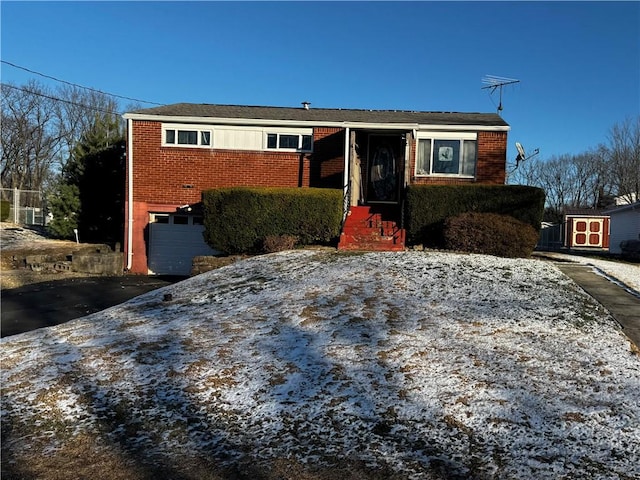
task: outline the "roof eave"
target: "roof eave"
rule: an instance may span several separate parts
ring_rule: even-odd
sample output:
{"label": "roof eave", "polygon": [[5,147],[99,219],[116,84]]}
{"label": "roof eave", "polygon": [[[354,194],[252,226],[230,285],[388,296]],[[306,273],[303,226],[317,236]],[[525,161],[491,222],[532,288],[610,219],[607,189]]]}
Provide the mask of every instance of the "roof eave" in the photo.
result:
{"label": "roof eave", "polygon": [[510,131],[510,125],[484,125],[462,124],[428,124],[410,123],[376,122],[332,121],[304,120],[261,119],[249,118],[236,118],[214,117],[158,115],[135,113],[127,113],[122,116],[128,120],[180,123],[202,124],[243,125],[277,126],[333,127],[357,129],[376,129],[399,130],[467,130],[490,131]]}
{"label": "roof eave", "polygon": [[623,211],[631,210],[635,210],[640,209],[640,202],[635,202],[633,203],[624,205],[620,205],[609,209],[604,211],[603,213],[607,214],[625,212]]}

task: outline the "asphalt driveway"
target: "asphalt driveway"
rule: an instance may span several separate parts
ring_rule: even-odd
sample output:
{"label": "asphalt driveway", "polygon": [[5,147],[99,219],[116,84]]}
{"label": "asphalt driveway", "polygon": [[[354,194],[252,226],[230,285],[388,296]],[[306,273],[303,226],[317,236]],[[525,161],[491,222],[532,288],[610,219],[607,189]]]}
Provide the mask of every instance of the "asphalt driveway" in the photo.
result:
{"label": "asphalt driveway", "polygon": [[132,298],[183,279],[183,277],[118,276],[120,277],[98,277],[72,278],[34,284],[19,288],[3,290],[1,300],[1,318],[0,336],[4,337],[44,327],[56,325],[103,310],[107,308],[124,302]]}

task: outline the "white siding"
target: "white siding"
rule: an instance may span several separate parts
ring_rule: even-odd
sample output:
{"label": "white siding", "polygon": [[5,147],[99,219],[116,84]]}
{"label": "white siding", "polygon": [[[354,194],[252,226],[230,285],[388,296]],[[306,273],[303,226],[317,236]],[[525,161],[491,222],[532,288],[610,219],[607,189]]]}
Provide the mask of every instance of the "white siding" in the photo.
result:
{"label": "white siding", "polygon": [[610,252],[618,254],[621,253],[620,243],[625,240],[636,240],[640,239],[640,209],[636,208],[618,212],[610,212]]}
{"label": "white siding", "polygon": [[165,133],[167,129],[174,130],[180,130],[180,129],[212,132],[212,139],[211,146],[193,145],[181,145],[173,144],[169,146],[189,147],[238,150],[251,150],[255,151],[266,150],[266,137],[268,133],[308,135],[313,135],[313,128],[275,127],[247,126],[239,125],[235,126],[219,125],[193,124],[168,123],[163,124],[162,135],[162,144],[166,146]]}
{"label": "white siding", "polygon": [[235,129],[219,128],[214,131],[214,148],[223,149],[246,150],[262,150],[264,134],[262,129]]}

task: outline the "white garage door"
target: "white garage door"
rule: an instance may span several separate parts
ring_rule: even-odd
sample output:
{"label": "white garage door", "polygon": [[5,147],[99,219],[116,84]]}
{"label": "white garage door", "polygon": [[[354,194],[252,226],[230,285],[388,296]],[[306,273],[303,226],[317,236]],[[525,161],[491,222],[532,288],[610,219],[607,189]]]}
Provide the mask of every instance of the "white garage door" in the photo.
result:
{"label": "white garage door", "polygon": [[192,267],[193,256],[212,255],[219,253],[208,246],[203,239],[204,226],[200,217],[188,215],[151,214],[149,226],[149,240],[148,269],[150,274],[163,275],[190,275]]}

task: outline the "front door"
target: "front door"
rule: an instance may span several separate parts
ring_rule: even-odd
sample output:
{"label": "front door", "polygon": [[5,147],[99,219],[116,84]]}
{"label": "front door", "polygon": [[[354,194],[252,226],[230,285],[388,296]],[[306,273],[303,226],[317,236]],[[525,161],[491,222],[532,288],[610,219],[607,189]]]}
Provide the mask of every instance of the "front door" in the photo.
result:
{"label": "front door", "polygon": [[399,190],[403,164],[403,147],[402,136],[397,134],[370,134],[368,141],[368,159],[366,201],[372,203],[397,203],[399,199]]}

